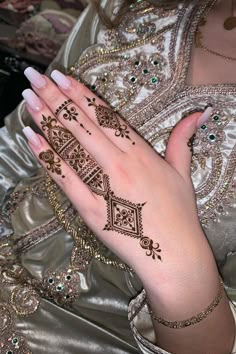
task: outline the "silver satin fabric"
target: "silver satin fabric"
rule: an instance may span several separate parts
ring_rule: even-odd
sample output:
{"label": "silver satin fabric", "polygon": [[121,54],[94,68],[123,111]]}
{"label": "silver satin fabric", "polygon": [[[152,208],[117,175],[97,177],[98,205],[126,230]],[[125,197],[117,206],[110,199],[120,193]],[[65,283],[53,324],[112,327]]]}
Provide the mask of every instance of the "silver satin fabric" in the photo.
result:
{"label": "silver satin fabric", "polygon": [[[39,307],[36,312],[31,315],[23,317],[15,317],[15,329],[24,336],[31,351],[36,354],[48,353],[55,354],[90,354],[94,353],[124,354],[161,352],[157,347],[149,346],[136,331],[141,328],[147,328],[143,335],[154,341],[150,318],[140,316],[137,322],[132,323],[133,335],[128,318],[128,305],[130,301],[141,289],[141,285],[138,279],[130,272],[125,272],[115,269],[93,259],[87,271],[80,273],[80,294],[70,310],[60,307],[48,299],[41,298]],[[10,193],[14,190],[19,191],[27,187],[44,181],[45,175],[33,157],[21,132],[25,125],[34,125],[21,103],[15,111],[6,118],[6,126],[0,130],[0,202],[2,206],[6,205]],[[73,245],[72,238],[58,225],[54,229],[18,256],[21,264],[27,272],[29,279],[42,279],[48,270],[63,269],[68,266]],[[206,232],[211,243],[232,300],[236,300],[236,267],[235,218],[236,208],[231,206],[217,224],[212,222]],[[47,197],[30,193],[11,216],[11,221],[3,223],[0,227],[0,232],[3,237],[12,231],[11,240],[15,241],[26,237],[27,233],[33,230],[39,235],[43,235],[43,231],[49,222],[53,223],[55,219],[54,213],[49,204]],[[89,6],[80,17],[68,40],[48,70],[48,74],[54,67],[62,70],[69,68],[88,47],[95,45],[99,40],[103,45],[103,37],[104,31],[98,17]],[[165,109],[161,110],[160,115],[167,118],[163,121],[161,128],[174,126],[183,113],[199,105],[200,99],[194,91],[192,94],[177,98]],[[158,111],[144,124],[136,127],[147,140],[151,141],[155,149],[160,152],[164,150],[165,144],[160,141],[155,143],[154,133],[161,127],[157,127]],[[132,124],[136,118],[136,110],[140,110],[138,104],[153,93],[148,90],[142,92],[135,104],[130,104],[130,108],[121,112]],[[215,94],[214,99],[218,102],[230,101],[232,112],[235,107],[235,97]],[[110,15],[120,1],[103,0],[102,4]],[[0,287],[0,303],[8,301],[11,286]],[[102,69],[98,66],[86,75],[88,83]],[[232,144],[235,142],[234,125],[227,132]],[[65,197],[58,192],[62,206],[67,206],[68,202]],[[203,176],[196,174],[194,182],[196,187]],[[167,80],[170,74],[170,68],[167,64],[164,74]],[[165,45],[167,49],[171,41],[167,33]],[[202,93],[203,102],[212,95]],[[225,234],[224,242],[214,236]],[[177,19],[173,16],[168,20],[171,25]],[[181,42],[177,40],[176,54],[181,46]],[[106,256],[115,257],[106,249]],[[150,46],[146,44],[145,50],[149,52]],[[225,155],[229,145],[224,145]],[[129,311],[136,306],[134,301]],[[162,19],[159,25],[163,25]]]}

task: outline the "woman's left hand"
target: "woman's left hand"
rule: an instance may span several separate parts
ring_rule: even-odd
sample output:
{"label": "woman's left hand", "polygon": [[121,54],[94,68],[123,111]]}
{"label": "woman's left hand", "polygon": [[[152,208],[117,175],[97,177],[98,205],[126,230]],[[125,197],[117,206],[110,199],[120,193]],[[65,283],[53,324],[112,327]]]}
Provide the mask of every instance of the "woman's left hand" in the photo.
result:
{"label": "woman's left hand", "polygon": [[[184,258],[188,266],[196,261],[192,256],[204,251],[202,246],[208,247],[199,223],[193,187],[190,174],[191,154],[188,142],[195,132],[199,121],[200,113],[194,114],[180,122],[173,131],[168,144],[165,159],[161,157],[124,121],[100,99],[84,86],[76,81],[56,71],[52,75],[58,86],[48,78],[28,68],[25,75],[30,79],[33,90],[25,90],[23,95],[26,100],[28,109],[34,120],[42,131],[46,139],[27,128],[24,131],[29,141],[30,146],[37,158],[57,184],[61,187],[87,224],[99,238],[123,260],[137,272],[141,279],[145,282],[147,272],[151,269],[155,272],[162,271],[170,276],[174,268],[183,274],[180,260]],[[210,116],[210,110],[201,118],[201,123]],[[191,250],[191,260],[189,255]]]}

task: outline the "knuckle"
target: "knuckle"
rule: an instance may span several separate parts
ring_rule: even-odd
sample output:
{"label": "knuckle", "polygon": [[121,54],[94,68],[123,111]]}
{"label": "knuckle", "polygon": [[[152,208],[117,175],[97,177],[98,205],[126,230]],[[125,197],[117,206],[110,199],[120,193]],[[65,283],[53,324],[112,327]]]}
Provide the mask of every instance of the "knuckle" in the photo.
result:
{"label": "knuckle", "polygon": [[73,188],[76,181],[75,182],[75,177],[72,171],[62,171],[62,173],[59,179],[58,178],[58,182],[60,186],[64,191],[68,190],[68,188]]}
{"label": "knuckle", "polygon": [[59,94],[60,96],[58,89],[54,87],[52,87],[47,91],[46,95],[46,99],[49,103],[53,104],[58,102]]}

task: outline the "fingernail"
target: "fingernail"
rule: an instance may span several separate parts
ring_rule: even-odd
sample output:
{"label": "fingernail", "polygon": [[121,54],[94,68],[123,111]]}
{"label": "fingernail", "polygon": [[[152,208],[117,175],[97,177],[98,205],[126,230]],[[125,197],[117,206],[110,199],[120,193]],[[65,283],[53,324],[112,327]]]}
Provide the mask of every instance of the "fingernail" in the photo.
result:
{"label": "fingernail", "polygon": [[30,89],[27,89],[23,91],[22,94],[23,97],[32,110],[36,111],[34,112],[39,112],[43,107],[42,101],[40,99],[34,92],[34,91]]}
{"label": "fingernail", "polygon": [[24,74],[31,83],[34,86],[39,89],[40,89],[46,86],[47,83],[46,80],[38,71],[31,67],[29,67],[25,69]]}
{"label": "fingernail", "polygon": [[212,107],[207,107],[206,109],[200,117],[198,121],[197,122],[197,128],[200,128],[210,117],[212,115],[213,109]]}
{"label": "fingernail", "polygon": [[57,70],[53,70],[51,74],[52,79],[56,82],[58,86],[65,90],[69,90],[71,87],[71,82],[69,78],[62,73]]}
{"label": "fingernail", "polygon": [[28,142],[30,142],[34,147],[39,148],[43,145],[42,144],[41,141],[36,133],[28,126],[24,128],[23,131],[24,134],[28,140]]}

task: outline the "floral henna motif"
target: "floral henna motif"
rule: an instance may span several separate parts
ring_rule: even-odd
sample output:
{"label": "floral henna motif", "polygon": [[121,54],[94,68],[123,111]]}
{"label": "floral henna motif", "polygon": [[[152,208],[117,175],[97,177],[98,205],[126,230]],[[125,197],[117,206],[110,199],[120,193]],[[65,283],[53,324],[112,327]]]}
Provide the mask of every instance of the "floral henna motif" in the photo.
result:
{"label": "floral henna motif", "polygon": [[[130,133],[126,124],[121,124],[118,116],[114,111],[107,107],[101,105],[97,105],[96,103],[96,99],[94,98],[91,99],[86,97],[86,98],[88,102],[88,106],[92,106],[95,107],[95,111],[96,117],[100,126],[111,129],[115,130],[115,136],[129,139],[131,142]],[[135,145],[135,142],[132,142],[133,145]]]}
{"label": "floral henna motif", "polygon": [[80,126],[82,128],[90,135],[91,135],[91,132],[85,128],[83,124],[82,123],[78,121],[78,115],[79,115],[76,109],[73,104],[72,100],[71,99],[64,101],[58,108],[55,112],[55,116],[58,117],[61,112],[62,114],[63,119],[71,121],[73,120],[77,122]]}
{"label": "floral henna motif", "polygon": [[63,179],[66,176],[62,175],[61,167],[61,160],[55,156],[54,152],[52,150],[48,150],[43,152],[42,152],[39,154],[39,158],[47,164],[47,169],[53,173],[55,173],[62,176]]}
{"label": "floral henna motif", "polygon": [[155,260],[156,256],[159,260],[162,260],[160,255],[157,253],[162,251],[161,250],[158,242],[154,244],[153,240],[145,236],[141,238],[140,243],[141,247],[144,249],[149,250],[145,252],[147,256],[153,256],[151,257]]}

